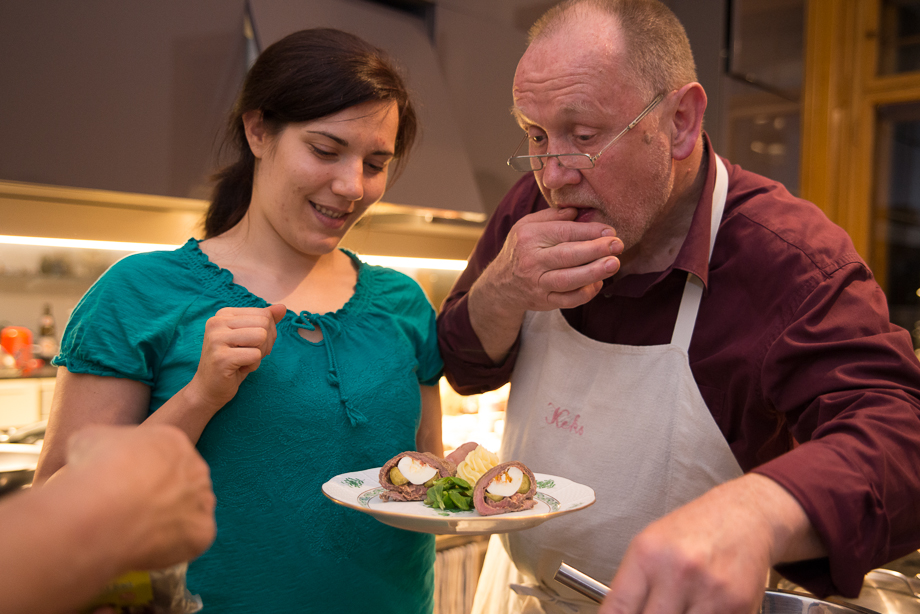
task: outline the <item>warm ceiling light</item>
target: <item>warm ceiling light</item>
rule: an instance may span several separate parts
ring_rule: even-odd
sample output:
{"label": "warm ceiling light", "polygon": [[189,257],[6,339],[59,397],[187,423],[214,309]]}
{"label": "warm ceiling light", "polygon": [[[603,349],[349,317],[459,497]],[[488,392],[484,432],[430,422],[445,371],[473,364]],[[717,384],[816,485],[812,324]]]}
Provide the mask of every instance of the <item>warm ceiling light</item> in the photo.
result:
{"label": "warm ceiling light", "polygon": [[[127,242],[48,238],[40,237],[27,237],[4,235],[0,235],[0,244],[20,245],[46,247],[74,248],[134,252],[141,252],[177,249],[180,245]],[[370,264],[395,268],[463,271],[466,266],[466,260],[460,260],[363,255],[362,255],[361,259]]]}

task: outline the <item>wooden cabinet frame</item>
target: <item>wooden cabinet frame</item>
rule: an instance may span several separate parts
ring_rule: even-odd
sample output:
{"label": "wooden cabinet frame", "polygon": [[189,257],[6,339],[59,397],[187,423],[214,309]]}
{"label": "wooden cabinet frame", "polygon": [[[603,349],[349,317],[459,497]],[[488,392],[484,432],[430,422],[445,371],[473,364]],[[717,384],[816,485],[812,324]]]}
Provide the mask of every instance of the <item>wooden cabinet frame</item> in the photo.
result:
{"label": "wooden cabinet frame", "polygon": [[878,76],[877,71],[881,0],[807,0],[805,66],[802,120],[801,195],[822,208],[832,220],[844,228],[851,236],[859,253],[867,260],[884,288],[887,263],[883,261],[886,250],[873,245],[873,230],[881,220],[873,219],[873,203],[885,195],[877,192],[886,188],[875,179],[878,158],[876,126],[877,110],[879,106],[920,100],[920,72]]}

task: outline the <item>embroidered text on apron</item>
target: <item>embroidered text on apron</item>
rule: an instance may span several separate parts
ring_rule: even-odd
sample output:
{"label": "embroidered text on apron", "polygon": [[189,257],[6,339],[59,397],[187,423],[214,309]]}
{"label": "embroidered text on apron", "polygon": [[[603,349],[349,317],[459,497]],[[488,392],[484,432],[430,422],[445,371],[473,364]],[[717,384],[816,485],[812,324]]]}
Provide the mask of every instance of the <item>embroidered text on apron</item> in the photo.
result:
{"label": "embroidered text on apron", "polygon": [[[532,529],[496,536],[491,539],[473,610],[477,612],[595,612],[598,605],[551,580],[562,560],[604,583],[609,583],[631,539],[648,524],[721,483],[743,474],[700,394],[691,371],[687,354],[703,289],[701,280],[689,274],[670,345],[626,346],[595,341],[573,330],[559,311],[528,312],[522,330],[522,342],[513,374],[500,456],[502,460],[519,460],[538,473],[563,476],[594,488],[598,500],[588,509],[550,521]],[[716,155],[716,182],[713,196],[710,257],[727,195],[727,170]],[[519,595],[508,594],[509,583]]]}

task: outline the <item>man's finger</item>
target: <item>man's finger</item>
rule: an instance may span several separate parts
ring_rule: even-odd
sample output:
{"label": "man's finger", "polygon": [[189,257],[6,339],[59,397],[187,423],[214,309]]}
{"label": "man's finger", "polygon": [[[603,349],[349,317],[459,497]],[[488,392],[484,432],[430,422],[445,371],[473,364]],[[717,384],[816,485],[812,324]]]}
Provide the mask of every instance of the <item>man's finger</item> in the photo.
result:
{"label": "man's finger", "polygon": [[558,222],[541,224],[539,229],[543,232],[545,244],[554,245],[571,242],[589,241],[606,237],[612,238],[616,237],[616,230],[611,226],[597,222],[556,221]]}
{"label": "man's finger", "polygon": [[644,610],[649,593],[649,587],[645,578],[640,574],[633,574],[621,569],[611,582],[610,589],[597,614],[641,614]]}
{"label": "man's finger", "polygon": [[574,220],[578,213],[576,209],[571,207],[565,208],[559,208],[549,207],[549,208],[534,212],[527,215],[520,219],[535,222],[545,222],[565,220],[569,221]]}
{"label": "man's finger", "polygon": [[622,251],[623,245],[621,241],[614,237],[577,242],[568,242],[554,245],[540,250],[539,255],[540,262],[548,269],[566,269],[588,264],[606,257],[619,255]]}
{"label": "man's finger", "polygon": [[619,269],[619,261],[614,255],[580,266],[546,271],[539,279],[540,288],[545,291],[555,293],[564,293],[574,291],[580,288],[602,282],[616,273]]}

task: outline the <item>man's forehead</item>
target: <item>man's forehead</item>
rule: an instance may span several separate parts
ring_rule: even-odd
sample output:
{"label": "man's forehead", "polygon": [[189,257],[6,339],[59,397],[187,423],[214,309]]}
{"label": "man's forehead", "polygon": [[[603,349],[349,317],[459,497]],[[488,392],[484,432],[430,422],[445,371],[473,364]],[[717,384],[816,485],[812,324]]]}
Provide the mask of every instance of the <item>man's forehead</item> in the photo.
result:
{"label": "man's forehead", "polygon": [[[577,98],[558,102],[554,107],[554,114],[557,120],[568,121],[575,121],[580,118],[591,115],[596,115],[605,111],[593,98]],[[511,108],[512,114],[519,123],[524,124],[540,124],[538,120],[529,116],[526,109],[526,102],[522,102],[520,106],[516,104]]]}
{"label": "man's forehead", "polygon": [[549,50],[554,53],[564,52],[574,58],[582,54],[601,55],[615,55],[625,51],[624,38],[621,33],[618,21],[614,16],[592,7],[580,5],[570,11],[553,27],[533,41],[527,50]]}

